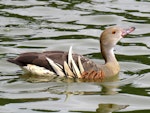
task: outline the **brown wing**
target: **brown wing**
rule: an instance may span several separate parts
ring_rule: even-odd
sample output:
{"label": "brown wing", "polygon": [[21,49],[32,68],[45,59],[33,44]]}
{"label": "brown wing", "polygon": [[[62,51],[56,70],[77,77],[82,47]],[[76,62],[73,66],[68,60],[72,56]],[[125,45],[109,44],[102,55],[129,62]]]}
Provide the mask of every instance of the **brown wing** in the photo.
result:
{"label": "brown wing", "polygon": [[65,58],[63,58],[65,54],[64,53],[66,52],[56,51],[46,51],[48,52],[39,53],[35,52],[31,52],[20,54],[20,56],[16,58],[12,59],[8,59],[8,61],[16,64],[20,66],[26,66],[28,64],[33,64],[41,67],[45,67],[47,69],[52,70],[52,69],[47,60],[46,61],[46,57],[50,58],[51,59],[55,61],[53,62],[57,62],[61,64],[62,64],[63,61],[61,61]]}
{"label": "brown wing", "polygon": [[[46,69],[53,70],[51,66],[49,64],[46,58],[47,57],[54,61],[56,63],[61,64],[59,65],[64,65],[64,61],[67,61],[68,59],[68,52],[58,51],[46,51],[42,53],[32,52],[31,52],[20,54],[20,56],[16,58],[12,59],[8,59],[8,61],[16,64],[20,66],[26,66],[28,64],[33,64],[41,67],[45,67]],[[72,55],[74,60],[77,65],[78,65],[78,56],[80,56],[82,65],[83,65],[85,71],[93,70],[97,70],[98,69],[96,64],[87,58],[81,55],[75,54]]]}
{"label": "brown wing", "polygon": [[7,60],[10,61],[8,62],[14,63],[20,66],[24,66],[30,63],[32,63],[35,59],[39,59],[38,58],[39,53],[33,52],[29,52],[27,53],[19,54],[21,55],[16,58],[12,59],[12,58]]}

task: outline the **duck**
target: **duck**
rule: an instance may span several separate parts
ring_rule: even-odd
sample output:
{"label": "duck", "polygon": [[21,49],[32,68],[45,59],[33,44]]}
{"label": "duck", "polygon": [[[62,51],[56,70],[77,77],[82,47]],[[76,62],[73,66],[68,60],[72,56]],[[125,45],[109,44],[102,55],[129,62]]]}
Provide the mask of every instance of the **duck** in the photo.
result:
{"label": "duck", "polygon": [[104,64],[97,64],[88,58],[82,55],[77,54],[72,52],[72,48],[71,46],[68,52],[64,51],[54,51],[34,52],[29,52],[23,53],[18,56],[15,58],[9,58],[8,61],[15,64],[19,66],[23,69],[25,73],[28,73],[39,76],[47,76],[58,77],[75,78],[89,80],[100,80],[114,76],[118,74],[120,70],[120,67],[114,53],[114,48],[116,45],[121,39],[135,30],[135,27],[130,27],[126,29],[116,26],[111,26],[113,27],[106,28],[101,34],[99,40],[101,53],[105,62]]}

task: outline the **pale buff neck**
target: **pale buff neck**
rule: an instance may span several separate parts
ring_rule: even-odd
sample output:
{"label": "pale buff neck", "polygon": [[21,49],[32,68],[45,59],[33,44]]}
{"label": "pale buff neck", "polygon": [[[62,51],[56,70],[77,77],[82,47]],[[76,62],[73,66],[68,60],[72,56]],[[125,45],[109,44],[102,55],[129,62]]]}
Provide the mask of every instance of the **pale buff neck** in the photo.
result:
{"label": "pale buff neck", "polygon": [[107,47],[101,44],[101,52],[103,57],[105,61],[105,63],[114,62],[114,63],[118,61],[117,60],[114,53],[114,47]]}
{"label": "pale buff neck", "polygon": [[110,75],[113,74],[113,75],[118,73],[120,69],[119,63],[118,62],[115,56],[114,52],[114,48],[112,47],[106,47],[103,45],[101,45],[101,52],[103,57],[105,61],[105,63],[102,68],[103,68],[103,72],[104,71],[106,75]]}

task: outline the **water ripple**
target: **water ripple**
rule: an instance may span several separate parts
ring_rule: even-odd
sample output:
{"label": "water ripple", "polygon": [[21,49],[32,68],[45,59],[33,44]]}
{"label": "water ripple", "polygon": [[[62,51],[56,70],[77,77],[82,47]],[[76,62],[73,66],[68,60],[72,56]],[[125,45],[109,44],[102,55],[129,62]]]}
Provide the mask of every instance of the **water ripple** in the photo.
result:
{"label": "water ripple", "polygon": [[[149,110],[149,98],[150,92],[149,88],[150,74],[150,35],[149,30],[150,26],[149,21],[150,23],[150,4],[149,0],[104,0],[88,0],[82,1],[76,0],[23,0],[19,1],[15,0],[0,0],[0,37],[0,94],[0,112],[12,112],[16,113],[25,112],[31,113],[36,112],[57,112],[61,113],[74,112],[94,112],[98,113],[103,112],[117,112],[115,111],[125,112],[136,111],[137,113],[146,112]],[[125,28],[131,26],[135,26],[136,30],[131,34],[121,40],[115,48],[115,54],[121,66],[121,71],[118,78],[114,78],[114,81],[110,82],[101,83],[74,81],[69,81],[59,80],[49,81],[44,78],[32,78],[22,75],[23,73],[17,66],[6,61],[9,58],[16,57],[19,53],[30,51],[42,52],[46,50],[59,50],[68,51],[69,46],[73,46],[73,52],[85,55],[97,63],[104,63],[102,56],[99,52],[99,37],[102,31],[106,28],[115,25],[121,26]]]}

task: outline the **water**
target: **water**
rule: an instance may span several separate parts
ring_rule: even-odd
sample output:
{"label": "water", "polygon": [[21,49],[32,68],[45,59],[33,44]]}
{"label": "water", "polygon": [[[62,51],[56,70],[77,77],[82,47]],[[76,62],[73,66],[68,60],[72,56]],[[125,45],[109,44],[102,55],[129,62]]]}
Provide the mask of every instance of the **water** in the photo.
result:
{"label": "water", "polygon": [[[88,0],[84,1],[74,0],[5,0],[0,0],[0,76],[0,113],[45,113],[50,112],[67,113],[111,113],[109,112],[118,113],[150,113],[150,42],[150,0]],[[98,38],[100,34],[105,28],[114,25],[121,26],[125,28],[131,26],[136,27],[136,30],[131,34],[121,40],[118,44],[115,49],[116,56],[121,66],[121,71],[119,75],[119,80],[115,80],[111,82],[100,83],[94,82],[83,82],[75,81],[77,82],[59,80],[53,81],[47,81],[47,79],[41,78],[32,78],[22,75],[23,73],[19,67],[6,61],[9,57],[14,57],[23,52],[36,51],[41,52],[47,50],[59,50],[68,51],[69,47],[73,45],[73,51],[86,56],[98,63],[103,63],[103,59],[99,53],[99,43]]]}

